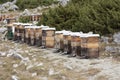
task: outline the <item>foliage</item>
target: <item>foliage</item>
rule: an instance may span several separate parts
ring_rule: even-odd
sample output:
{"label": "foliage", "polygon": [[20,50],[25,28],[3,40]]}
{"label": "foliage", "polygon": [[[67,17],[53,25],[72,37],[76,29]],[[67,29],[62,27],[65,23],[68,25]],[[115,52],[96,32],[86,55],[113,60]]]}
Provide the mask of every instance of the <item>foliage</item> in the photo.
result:
{"label": "foliage", "polygon": [[21,9],[19,10],[23,10],[27,8],[35,8],[39,6],[44,6],[42,5],[46,6],[50,5],[54,3],[58,3],[57,2],[56,0],[17,0],[17,4],[16,2],[17,6]]}
{"label": "foliage", "polygon": [[30,17],[28,16],[22,16],[19,18],[19,22],[26,23],[30,22]]}
{"label": "foliage", "polygon": [[2,4],[6,2],[10,1],[10,2],[14,0],[0,0],[0,4]]}
{"label": "foliage", "polygon": [[117,31],[120,31],[120,0],[71,0],[71,2],[69,2],[67,6],[64,7],[60,6],[54,9],[50,9],[47,13],[43,13],[43,15],[41,19],[38,24],[39,25],[43,24],[46,25],[56,27],[57,30],[61,30],[63,29],[75,31],[81,31],[85,32],[92,31],[95,33],[104,34],[111,34]]}

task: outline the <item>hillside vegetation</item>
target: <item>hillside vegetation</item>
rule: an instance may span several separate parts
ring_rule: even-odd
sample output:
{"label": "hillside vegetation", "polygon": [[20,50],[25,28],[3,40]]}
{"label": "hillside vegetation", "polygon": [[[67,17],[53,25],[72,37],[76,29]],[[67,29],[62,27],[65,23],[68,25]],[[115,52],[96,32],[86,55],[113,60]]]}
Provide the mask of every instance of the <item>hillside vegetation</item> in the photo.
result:
{"label": "hillside vegetation", "polygon": [[17,6],[21,9],[19,10],[23,10],[27,8],[35,8],[39,6],[44,6],[42,5],[47,6],[53,4],[53,3],[56,4],[58,2],[55,0],[17,0],[17,4],[16,2]]}
{"label": "hillside vegetation", "polygon": [[0,4],[2,4],[9,1],[14,1],[12,0],[0,0]]}
{"label": "hillside vegetation", "polygon": [[44,13],[41,20],[38,25],[45,24],[43,25],[48,25],[54,27],[56,27],[57,30],[61,30],[63,29],[75,31],[81,31],[85,32],[92,31],[95,33],[104,34],[111,34],[117,31],[120,31],[120,0],[71,0],[71,1],[68,5],[64,7],[60,6],[59,7],[54,9],[50,9],[48,13]]}
{"label": "hillside vegetation", "polygon": [[[44,6],[42,5],[47,6],[48,6],[52,4],[57,4],[59,2],[56,0],[17,0],[16,4],[19,8],[20,10],[29,9],[35,8],[39,6]],[[2,4],[9,1],[12,2],[14,0],[0,0],[0,4]]]}

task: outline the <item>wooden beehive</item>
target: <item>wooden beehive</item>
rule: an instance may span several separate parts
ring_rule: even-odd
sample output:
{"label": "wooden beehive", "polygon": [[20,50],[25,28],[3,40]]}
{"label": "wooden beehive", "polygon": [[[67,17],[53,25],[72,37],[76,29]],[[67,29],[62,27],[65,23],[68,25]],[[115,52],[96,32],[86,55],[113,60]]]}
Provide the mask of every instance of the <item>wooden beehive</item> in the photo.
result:
{"label": "wooden beehive", "polygon": [[13,23],[14,28],[15,26],[14,38],[15,42],[16,40],[19,41],[20,39],[20,33],[19,26],[23,23]]}
{"label": "wooden beehive", "polygon": [[81,42],[80,33],[74,33],[76,32],[72,33],[71,34],[71,56],[80,56],[80,55],[81,47],[80,49]]}
{"label": "wooden beehive", "polygon": [[7,27],[8,32],[7,37],[8,40],[13,40],[14,28],[13,24],[8,24]]}
{"label": "wooden beehive", "polygon": [[99,57],[99,35],[97,34],[83,34],[79,37],[81,37],[81,57],[90,58],[95,58]]}
{"label": "wooden beehive", "polygon": [[90,58],[95,58],[99,57],[99,35],[97,34],[91,34],[93,35],[89,35],[87,41],[88,56]]}
{"label": "wooden beehive", "polygon": [[30,28],[25,27],[25,43],[29,44],[30,42]]}
{"label": "wooden beehive", "polygon": [[42,30],[42,46],[46,47],[47,48],[54,48],[55,42],[55,37],[54,39],[55,35],[55,28],[45,28],[43,29]]}
{"label": "wooden beehive", "polygon": [[27,41],[26,40],[25,34],[26,35],[25,33],[27,31],[25,30],[25,26],[32,26],[34,24],[28,23],[22,23],[20,27],[19,25],[20,34],[22,43],[23,42]]}
{"label": "wooden beehive", "polygon": [[37,26],[40,28],[36,28],[35,31],[35,41],[36,39],[35,44],[38,46],[42,46],[42,29],[45,28],[50,28],[47,26],[40,25],[42,26]]}
{"label": "wooden beehive", "polygon": [[62,50],[64,49],[63,42],[63,31],[56,31],[55,36],[55,47],[56,49],[64,51]]}
{"label": "wooden beehive", "polygon": [[63,33],[63,38],[64,50],[65,55],[66,54],[70,54],[71,52],[71,37],[70,32],[67,32]]}

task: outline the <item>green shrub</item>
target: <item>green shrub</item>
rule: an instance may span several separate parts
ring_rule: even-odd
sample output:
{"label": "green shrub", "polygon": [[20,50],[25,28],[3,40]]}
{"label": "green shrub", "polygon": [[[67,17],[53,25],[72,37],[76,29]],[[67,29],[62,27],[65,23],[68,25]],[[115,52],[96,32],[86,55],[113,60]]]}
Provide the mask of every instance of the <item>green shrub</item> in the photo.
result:
{"label": "green shrub", "polygon": [[44,24],[45,25],[56,27],[57,30],[61,30],[64,29],[74,31],[81,31],[85,32],[92,31],[95,33],[104,34],[111,34],[117,31],[120,31],[120,0],[71,0],[68,5],[64,7],[60,6],[54,9],[50,9],[47,13],[44,13],[38,25]]}
{"label": "green shrub", "polygon": [[39,6],[44,6],[42,5],[46,6],[50,5],[54,3],[56,4],[58,1],[54,0],[17,0],[17,4],[16,2],[17,6],[21,9],[19,10],[23,10],[27,8],[35,8]]}

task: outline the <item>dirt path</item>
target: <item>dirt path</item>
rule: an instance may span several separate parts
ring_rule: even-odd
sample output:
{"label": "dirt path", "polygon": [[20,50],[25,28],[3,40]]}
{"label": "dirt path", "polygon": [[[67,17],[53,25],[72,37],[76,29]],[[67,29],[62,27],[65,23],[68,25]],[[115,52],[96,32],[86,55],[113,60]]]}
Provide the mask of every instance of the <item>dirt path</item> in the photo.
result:
{"label": "dirt path", "polygon": [[41,49],[37,47],[29,46],[25,44],[15,43],[11,41],[0,41],[0,80],[12,80],[10,79],[17,80],[15,79],[20,80],[119,80],[120,76],[120,63],[116,61],[109,57],[110,58],[98,59],[86,59],[68,58],[67,56],[59,54],[60,53],[53,53],[53,50],[51,49]]}

